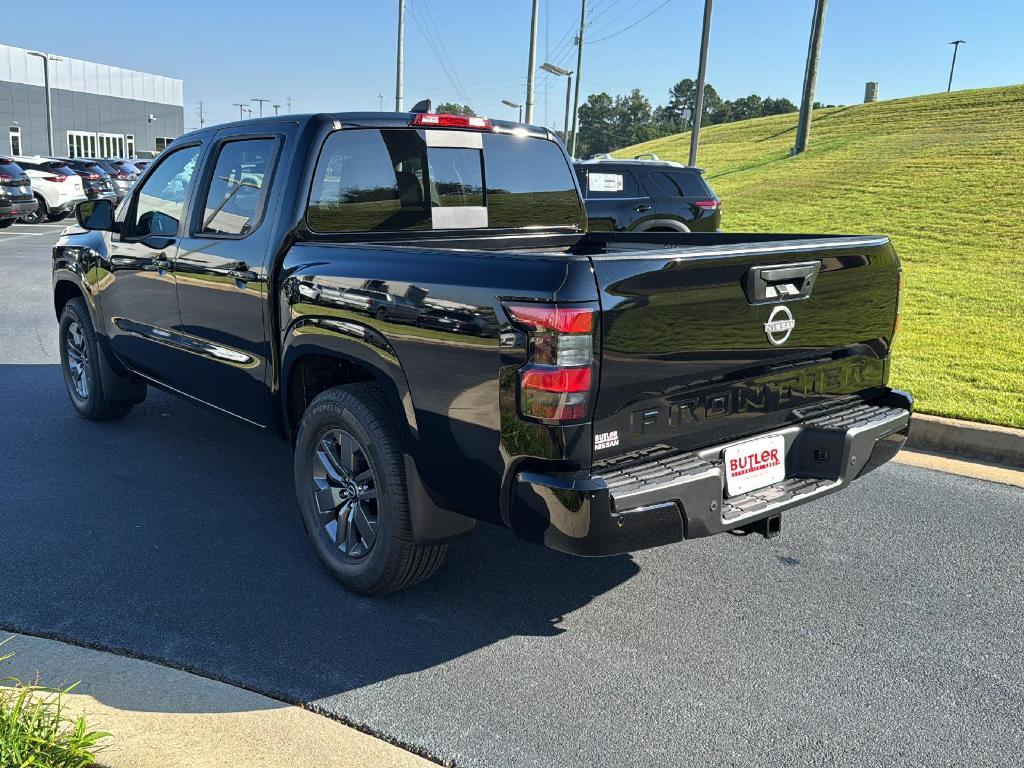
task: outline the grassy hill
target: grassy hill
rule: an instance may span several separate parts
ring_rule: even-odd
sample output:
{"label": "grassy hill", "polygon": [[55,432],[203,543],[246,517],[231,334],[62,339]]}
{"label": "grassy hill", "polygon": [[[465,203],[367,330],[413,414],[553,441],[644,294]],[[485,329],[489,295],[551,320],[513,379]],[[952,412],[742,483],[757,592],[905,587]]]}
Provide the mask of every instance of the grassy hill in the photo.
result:
{"label": "grassy hill", "polygon": [[[723,200],[723,229],[734,231],[890,234],[905,268],[905,296],[902,326],[896,341],[892,384],[915,392],[921,411],[1024,428],[1024,85],[932,95],[815,111],[808,153],[790,158],[797,115],[782,115],[711,127],[702,132],[699,164],[706,168],[709,181]],[[686,133],[649,142],[616,152],[620,157],[655,151],[662,159],[687,160],[690,133]]]}

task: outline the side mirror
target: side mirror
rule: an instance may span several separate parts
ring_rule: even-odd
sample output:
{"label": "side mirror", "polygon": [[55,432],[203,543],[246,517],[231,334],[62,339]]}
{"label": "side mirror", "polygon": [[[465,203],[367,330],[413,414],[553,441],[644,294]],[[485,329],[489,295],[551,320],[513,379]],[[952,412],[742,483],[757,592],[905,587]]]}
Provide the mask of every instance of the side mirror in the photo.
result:
{"label": "side mirror", "polygon": [[95,230],[112,231],[114,227],[114,205],[110,200],[104,199],[82,201],[75,207],[75,216],[80,226],[88,230]]}

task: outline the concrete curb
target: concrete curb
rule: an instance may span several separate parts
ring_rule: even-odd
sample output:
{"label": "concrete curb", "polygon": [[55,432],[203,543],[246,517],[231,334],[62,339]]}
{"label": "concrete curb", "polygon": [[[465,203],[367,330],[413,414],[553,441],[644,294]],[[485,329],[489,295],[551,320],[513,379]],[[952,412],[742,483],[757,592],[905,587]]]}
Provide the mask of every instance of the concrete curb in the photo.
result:
{"label": "concrete curb", "polygon": [[[230,685],[154,663],[28,635],[18,634],[2,650],[16,654],[0,666],[0,676],[59,687],[81,680],[81,685],[63,699],[67,713],[73,717],[84,716],[91,728],[112,733],[106,749],[97,755],[98,765],[107,768],[301,768],[436,768],[436,764],[391,744],[313,712]],[[0,630],[0,641],[12,634]]]}
{"label": "concrete curb", "polygon": [[949,454],[975,460],[991,462],[1011,467],[1024,468],[1024,430],[915,413],[912,418],[907,448]]}

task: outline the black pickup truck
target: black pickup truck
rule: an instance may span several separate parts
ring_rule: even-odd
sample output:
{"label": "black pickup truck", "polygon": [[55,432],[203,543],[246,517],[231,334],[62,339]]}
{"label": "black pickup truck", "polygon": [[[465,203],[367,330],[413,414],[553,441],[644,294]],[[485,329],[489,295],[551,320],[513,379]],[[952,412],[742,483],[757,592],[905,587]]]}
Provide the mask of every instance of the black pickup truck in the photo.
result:
{"label": "black pickup truck", "polygon": [[107,200],[85,201],[53,250],[53,292],[64,375],[72,405],[88,420],[122,417],[155,385],[287,438],[294,448],[294,480],[302,519],[316,553],[349,589],[378,594],[414,584],[437,570],[451,541],[470,532],[479,520],[507,526],[526,539],[576,555],[610,555],[727,531],[777,533],[784,510],[840,489],[891,457],[905,441],[912,398],[887,386],[891,346],[899,316],[900,264],[885,236],[589,233],[576,175],[561,142],[544,128],[418,111],[408,114],[344,113],[249,120],[185,134],[159,155],[117,209]]}

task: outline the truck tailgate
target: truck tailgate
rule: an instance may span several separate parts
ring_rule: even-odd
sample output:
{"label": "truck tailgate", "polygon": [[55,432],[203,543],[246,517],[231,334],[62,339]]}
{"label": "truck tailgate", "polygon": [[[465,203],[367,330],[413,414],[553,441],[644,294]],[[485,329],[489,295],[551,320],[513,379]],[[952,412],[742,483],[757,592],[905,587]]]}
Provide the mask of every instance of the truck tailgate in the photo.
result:
{"label": "truck tailgate", "polygon": [[885,237],[757,238],[745,243],[730,235],[723,244],[676,246],[660,237],[663,247],[643,250],[610,250],[591,256],[602,307],[600,380],[594,415],[595,462],[658,445],[690,450],[770,430],[883,394],[888,376],[888,356],[898,309],[899,261]]}

